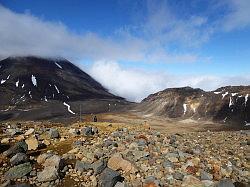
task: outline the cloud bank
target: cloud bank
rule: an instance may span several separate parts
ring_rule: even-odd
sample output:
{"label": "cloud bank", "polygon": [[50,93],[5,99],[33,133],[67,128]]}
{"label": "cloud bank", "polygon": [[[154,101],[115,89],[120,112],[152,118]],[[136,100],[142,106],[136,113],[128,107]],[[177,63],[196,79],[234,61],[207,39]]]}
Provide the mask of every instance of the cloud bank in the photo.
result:
{"label": "cloud bank", "polygon": [[195,88],[200,88],[209,91],[214,90],[220,87],[227,85],[249,85],[250,81],[250,76],[229,76],[225,77],[205,75],[201,76],[189,75],[177,75],[169,74],[164,72],[146,71],[135,69],[122,68],[118,63],[110,61],[97,61],[87,70],[96,80],[101,82],[106,88],[110,90],[115,94],[122,96],[126,98],[130,101],[134,101],[139,102],[146,97],[151,94],[167,88],[176,87],[182,87],[189,86]]}

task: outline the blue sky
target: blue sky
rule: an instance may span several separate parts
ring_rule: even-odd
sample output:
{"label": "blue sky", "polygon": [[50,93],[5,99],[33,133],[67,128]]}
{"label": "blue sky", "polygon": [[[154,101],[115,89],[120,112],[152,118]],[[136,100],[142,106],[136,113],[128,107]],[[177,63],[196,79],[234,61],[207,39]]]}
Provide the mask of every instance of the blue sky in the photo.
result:
{"label": "blue sky", "polygon": [[[218,86],[233,85],[238,84],[249,85],[250,53],[250,0],[188,0],[164,0],[160,1],[148,0],[141,1],[131,0],[113,0],[103,1],[99,0],[83,1],[78,0],[70,1],[64,1],[0,0],[0,38],[1,46],[0,57],[5,57],[13,55],[61,56],[71,60],[93,76],[112,92],[132,100],[140,100],[148,94],[172,86],[187,86],[200,87],[207,90],[214,89]],[[121,83],[125,88],[120,88]],[[113,75],[109,72],[120,76]]]}

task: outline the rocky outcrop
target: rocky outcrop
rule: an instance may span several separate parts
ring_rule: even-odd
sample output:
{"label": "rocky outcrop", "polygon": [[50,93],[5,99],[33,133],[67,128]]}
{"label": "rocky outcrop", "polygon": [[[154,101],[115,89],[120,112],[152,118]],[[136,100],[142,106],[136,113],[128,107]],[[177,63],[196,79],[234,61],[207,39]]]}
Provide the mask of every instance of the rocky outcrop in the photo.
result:
{"label": "rocky outcrop", "polygon": [[223,87],[211,92],[207,92],[200,89],[194,89],[189,87],[179,88],[173,88],[164,90],[154,94],[150,95],[146,98],[139,104],[138,109],[145,112],[148,115],[155,115],[172,118],[192,118],[197,120],[200,119],[211,119],[215,121],[230,124],[244,126],[248,126],[250,122],[250,86],[230,86],[228,87]]}

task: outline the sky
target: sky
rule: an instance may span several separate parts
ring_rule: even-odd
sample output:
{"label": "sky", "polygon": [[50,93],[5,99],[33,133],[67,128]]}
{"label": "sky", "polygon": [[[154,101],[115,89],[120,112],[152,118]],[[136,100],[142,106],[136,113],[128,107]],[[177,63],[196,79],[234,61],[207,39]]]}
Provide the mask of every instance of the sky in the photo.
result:
{"label": "sky", "polygon": [[206,90],[214,90],[219,87],[229,85],[250,85],[250,0],[135,0],[109,0],[105,1],[99,0],[84,1],[78,0],[70,1],[62,0],[58,1],[40,0],[0,0],[0,59],[13,56],[35,55],[45,57],[62,57],[68,59],[93,77],[111,92],[132,101],[140,101],[152,93],[171,87],[178,87],[189,86]]}

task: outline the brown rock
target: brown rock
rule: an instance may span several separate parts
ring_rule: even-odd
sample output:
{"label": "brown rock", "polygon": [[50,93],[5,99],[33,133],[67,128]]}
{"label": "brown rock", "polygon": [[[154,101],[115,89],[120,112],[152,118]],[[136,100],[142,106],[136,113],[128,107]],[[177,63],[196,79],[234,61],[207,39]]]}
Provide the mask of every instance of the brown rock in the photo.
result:
{"label": "brown rock", "polygon": [[114,154],[109,160],[108,163],[108,167],[114,170],[118,170],[120,169],[127,173],[135,173],[137,170],[132,163],[122,158],[122,155],[118,153]]}
{"label": "brown rock", "polygon": [[28,146],[28,150],[36,150],[38,147],[39,142],[38,141],[36,138],[37,137],[31,137],[25,140],[25,141]]}
{"label": "brown rock", "polygon": [[53,154],[45,153],[40,155],[39,155],[37,159],[37,163],[39,164],[43,164],[47,158],[51,157],[52,155]]}
{"label": "brown rock", "polygon": [[196,168],[193,166],[188,166],[186,169],[186,171],[190,174],[194,174],[198,171],[197,168]]}
{"label": "brown rock", "polygon": [[200,180],[195,177],[191,175],[188,175],[184,177],[183,182],[181,186],[186,187],[203,187],[203,184]]}
{"label": "brown rock", "polygon": [[158,185],[157,185],[153,182],[149,182],[151,183],[148,183],[142,186],[145,187],[158,187]]}
{"label": "brown rock", "polygon": [[10,138],[3,138],[1,141],[2,144],[8,144],[10,142]]}
{"label": "brown rock", "polygon": [[25,139],[26,138],[22,135],[20,135],[16,137],[15,138],[16,141],[21,141]]}
{"label": "brown rock", "polygon": [[27,136],[31,135],[35,130],[33,129],[35,128],[30,128],[30,129],[26,131],[24,135]]}

